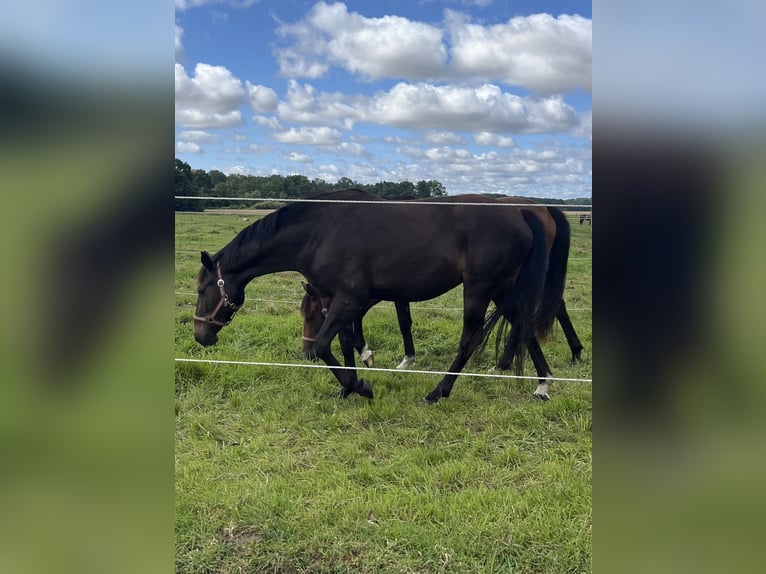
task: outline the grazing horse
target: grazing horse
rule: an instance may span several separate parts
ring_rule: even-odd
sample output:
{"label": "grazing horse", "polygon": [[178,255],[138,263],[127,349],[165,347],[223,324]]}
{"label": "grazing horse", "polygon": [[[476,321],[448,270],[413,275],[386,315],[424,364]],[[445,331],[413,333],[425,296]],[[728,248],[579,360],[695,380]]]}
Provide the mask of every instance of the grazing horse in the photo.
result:
{"label": "grazing horse", "polygon": [[[504,369],[514,365],[520,370],[524,347],[528,347],[539,379],[535,395],[547,400],[551,372],[535,337],[551,328],[541,321],[541,305],[548,260],[545,233],[537,215],[510,207],[498,209],[460,205],[413,205],[391,204],[359,190],[346,190],[315,196],[325,201],[315,203],[299,202],[283,207],[242,230],[236,237],[213,256],[203,250],[197,281],[198,296],[194,318],[194,338],[204,346],[216,344],[220,330],[227,325],[244,302],[245,286],[256,277],[281,271],[296,271],[302,274],[321,296],[329,301],[325,320],[310,351],[328,365],[341,386],[341,398],[355,392],[371,399],[374,393],[368,381],[358,378],[355,370],[333,368],[341,366],[331,350],[331,340],[339,334],[342,346],[350,347],[351,325],[362,317],[372,299],[420,301],[434,298],[463,283],[463,326],[456,359],[424,401],[432,403],[449,396],[459,372],[499,320],[512,324],[497,366]],[[460,196],[465,202],[488,202],[483,196]],[[485,324],[485,313],[491,301],[496,307]],[[409,243],[401,242],[401,233],[407,232]],[[410,242],[420,246],[412,251]]]}
{"label": "grazing horse", "polygon": [[[570,227],[567,218],[559,209],[537,205],[533,200],[521,197],[500,198],[500,202],[525,205],[520,209],[530,211],[536,214],[543,224],[549,256],[549,261],[545,284],[548,312],[554,312],[563,330],[572,354],[572,364],[580,360],[583,347],[575,331],[567,311],[563,296],[570,243]],[[305,294],[301,303],[301,313],[304,320],[303,334],[304,354],[315,338],[325,318],[321,311],[329,306],[329,300],[322,301],[315,289],[304,283]],[[405,357],[396,369],[406,369],[415,361],[415,351],[411,331],[412,322],[409,303],[405,301],[394,301],[405,350]],[[353,345],[362,360],[368,367],[372,366],[372,354],[367,345],[364,335],[361,320],[352,325]],[[441,201],[460,201],[462,196],[453,196],[449,198],[440,198]],[[368,309],[377,304],[380,300],[369,301]],[[344,350],[345,357],[349,350]]]}

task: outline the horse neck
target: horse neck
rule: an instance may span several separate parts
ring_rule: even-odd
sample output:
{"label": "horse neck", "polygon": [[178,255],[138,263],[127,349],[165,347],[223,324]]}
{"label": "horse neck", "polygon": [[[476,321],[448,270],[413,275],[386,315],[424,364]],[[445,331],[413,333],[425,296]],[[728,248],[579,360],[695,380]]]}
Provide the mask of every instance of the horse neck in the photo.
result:
{"label": "horse neck", "polygon": [[236,266],[228,271],[237,274],[245,284],[260,276],[283,271],[300,271],[298,264],[299,255],[304,244],[295,226],[287,225],[277,230],[268,240],[261,241],[256,244],[243,245],[238,247],[238,253],[232,259],[236,260]]}

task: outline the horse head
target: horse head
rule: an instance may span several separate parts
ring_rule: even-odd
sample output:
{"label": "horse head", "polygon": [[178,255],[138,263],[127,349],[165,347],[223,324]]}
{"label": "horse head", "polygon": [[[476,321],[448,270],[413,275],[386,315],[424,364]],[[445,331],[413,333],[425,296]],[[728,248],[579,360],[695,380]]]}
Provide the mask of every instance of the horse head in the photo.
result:
{"label": "horse head", "polygon": [[313,350],[313,345],[321,328],[324,323],[330,302],[330,298],[321,296],[317,290],[309,284],[302,283],[305,293],[301,303],[300,309],[303,320],[303,352],[306,357],[311,360],[316,360]]}
{"label": "horse head", "polygon": [[197,284],[198,295],[194,319],[194,334],[196,341],[204,346],[214,345],[218,339],[218,332],[225,326],[229,324],[244,301],[244,285],[239,283],[234,275],[228,276],[223,272],[219,263],[215,263],[211,257],[206,251],[201,251],[201,257],[202,267],[198,273]]}

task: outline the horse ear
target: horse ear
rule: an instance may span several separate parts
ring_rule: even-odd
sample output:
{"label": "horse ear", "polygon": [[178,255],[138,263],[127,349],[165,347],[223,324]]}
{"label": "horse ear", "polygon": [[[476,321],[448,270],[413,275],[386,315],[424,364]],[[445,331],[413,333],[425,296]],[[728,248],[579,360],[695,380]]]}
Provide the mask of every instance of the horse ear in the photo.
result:
{"label": "horse ear", "polygon": [[215,270],[215,266],[213,262],[211,257],[207,251],[201,251],[201,262],[204,267],[213,273]]}

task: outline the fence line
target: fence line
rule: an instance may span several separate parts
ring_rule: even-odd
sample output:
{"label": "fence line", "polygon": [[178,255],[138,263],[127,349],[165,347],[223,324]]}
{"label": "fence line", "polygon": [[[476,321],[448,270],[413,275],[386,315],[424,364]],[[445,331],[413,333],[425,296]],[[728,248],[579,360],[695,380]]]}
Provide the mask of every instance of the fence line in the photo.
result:
{"label": "fence line", "polygon": [[[174,254],[190,254],[199,255],[202,250],[188,250],[178,249],[180,250],[175,250]],[[592,260],[592,257],[569,257],[567,261],[588,261]]]}
{"label": "fence line", "polygon": [[587,208],[592,211],[592,205],[586,204],[573,204],[515,203],[499,202],[495,203],[471,202],[446,202],[415,200],[391,200],[387,199],[380,201],[326,199],[304,198],[250,198],[182,196],[175,196],[176,200],[224,201],[257,202],[280,202],[331,203],[354,204],[378,204],[425,205],[495,206],[499,205],[513,207],[535,207],[580,208]]}
{"label": "fence line", "polygon": [[[484,373],[437,371],[433,371],[410,369],[399,369],[372,367],[351,367],[343,366],[331,367],[327,365],[315,364],[305,364],[251,361],[240,361],[207,359],[175,358],[175,362],[253,366],[261,366],[287,368],[342,369],[343,370],[362,370],[380,372],[404,373],[438,375],[453,375],[479,377],[514,379],[526,379],[539,380],[538,376],[527,376]],[[564,378],[548,377],[547,380],[565,382],[577,382],[592,383],[592,379],[576,378]]]}
{"label": "fence line", "polygon": [[[253,299],[248,299],[248,302],[253,303],[285,304],[297,306],[299,302],[290,300],[272,300],[255,298]],[[424,306],[410,304],[411,308],[417,310],[426,310],[463,311],[463,308]],[[592,308],[571,308],[567,307],[567,311],[577,311],[579,312],[592,311]],[[173,294],[183,296],[197,296],[197,293],[177,291]],[[382,308],[393,309],[393,302],[389,301],[382,301]],[[375,307],[381,306],[379,302]]]}

